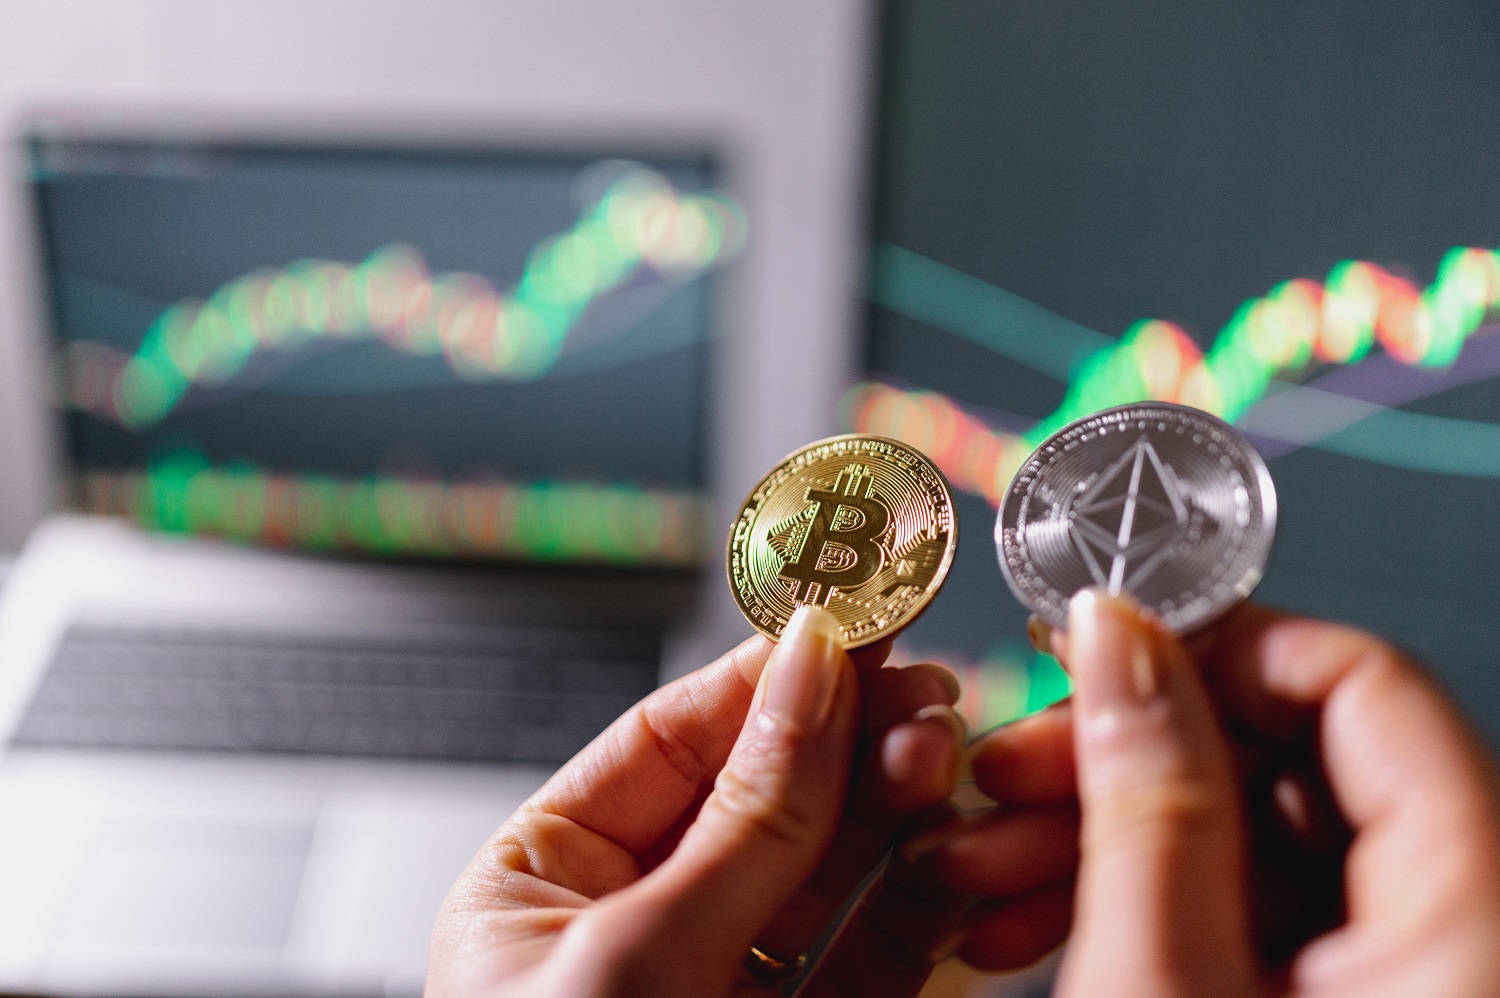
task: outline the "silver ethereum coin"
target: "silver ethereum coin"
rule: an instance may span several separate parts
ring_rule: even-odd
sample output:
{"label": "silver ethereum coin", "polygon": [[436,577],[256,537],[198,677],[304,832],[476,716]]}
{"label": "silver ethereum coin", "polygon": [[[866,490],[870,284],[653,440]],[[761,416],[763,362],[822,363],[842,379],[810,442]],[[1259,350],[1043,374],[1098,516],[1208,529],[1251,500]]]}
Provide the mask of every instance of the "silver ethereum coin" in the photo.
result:
{"label": "silver ethereum coin", "polygon": [[998,558],[1007,583],[1020,602],[1054,627],[1066,627],[1069,598],[1084,587],[1099,586],[1113,594],[1128,593],[1177,633],[1189,632],[1210,623],[1246,597],[1259,582],[1272,544],[1276,519],[1275,489],[1263,459],[1236,428],[1200,410],[1168,403],[1142,402],[1104,410],[1068,425],[1040,445],[1018,471],[1002,499],[995,530]]}

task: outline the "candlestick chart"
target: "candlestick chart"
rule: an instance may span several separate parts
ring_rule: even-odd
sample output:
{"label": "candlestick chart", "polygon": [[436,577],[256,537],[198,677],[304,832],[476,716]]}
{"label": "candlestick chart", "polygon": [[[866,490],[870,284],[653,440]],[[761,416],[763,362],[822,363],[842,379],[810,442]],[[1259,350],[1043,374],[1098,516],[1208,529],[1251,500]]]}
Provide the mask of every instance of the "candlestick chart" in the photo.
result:
{"label": "candlestick chart", "polygon": [[246,462],[216,467],[201,454],[182,450],[137,471],[86,471],[79,480],[81,507],[91,513],[125,518],[156,529],[214,536],[236,541],[319,551],[356,551],[387,556],[459,557],[689,567],[698,563],[705,553],[710,512],[706,499],[694,491],[582,482],[513,482],[495,479],[452,482],[383,473],[345,480],[324,474],[268,472]]}
{"label": "candlestick chart", "polygon": [[[987,348],[1067,386],[1061,406],[1039,419],[969,404],[938,391],[872,379],[855,385],[842,400],[841,421],[846,429],[894,436],[927,452],[957,487],[997,507],[1010,480],[1038,443],[1065,424],[1104,407],[1149,399],[1193,405],[1241,425],[1271,459],[1307,445],[1385,465],[1440,474],[1500,479],[1500,425],[1436,416],[1394,407],[1463,384],[1500,375],[1500,252],[1461,246],[1446,253],[1426,288],[1374,262],[1342,261],[1321,281],[1295,277],[1240,305],[1206,351],[1179,325],[1162,319],[1141,319],[1116,341],[1025,300],[890,243],[874,248],[869,294],[876,303]],[[1054,659],[1010,639],[979,655],[898,646],[897,657],[940,659],[961,674],[965,693],[959,707],[975,728],[985,728],[1030,713],[1067,695],[1071,684]]]}
{"label": "candlestick chart", "polygon": [[57,339],[57,383],[69,450],[71,499],[78,508],[158,529],[289,548],[386,556],[692,567],[709,550],[699,442],[705,361],[713,335],[713,271],[737,255],[749,231],[741,206],[715,187],[713,158],[692,149],[624,159],[600,150],[333,147],[246,143],[220,149],[100,140],[50,140],[34,148],[33,169]]}
{"label": "candlestick chart", "polygon": [[511,292],[502,294],[482,275],[460,272],[432,275],[418,250],[398,243],[379,248],[359,263],[306,258],[277,269],[258,269],[223,285],[205,300],[190,298],[170,306],[152,324],[132,356],[88,339],[71,343],[65,365],[67,400],[74,407],[134,429],[158,424],[197,385],[218,385],[235,378],[258,351],[291,352],[321,342],[376,338],[392,349],[411,355],[441,355],[455,374],[468,379],[531,380],[555,366],[567,338],[593,302],[624,286],[641,269],[676,278],[694,275],[734,255],[745,238],[744,215],[733,201],[714,192],[682,195],[654,171],[635,166],[623,172],[569,230],[541,241],[528,256],[526,269]]}
{"label": "candlestick chart", "polygon": [[[1466,345],[1500,307],[1500,252],[1459,246],[1444,256],[1435,279],[1426,289],[1371,262],[1345,260],[1322,282],[1297,277],[1240,306],[1206,352],[1178,325],[1161,319],[1142,319],[1115,342],[902,249],[887,244],[876,249],[871,294],[876,301],[975,340],[1069,384],[1062,406],[1023,430],[999,426],[944,394],[876,382],[858,384],[845,396],[841,418],[849,429],[892,435],[928,452],[958,487],[983,496],[995,507],[1016,470],[1039,442],[1065,424],[1102,408],[1147,399],[1195,406],[1254,430],[1303,417],[1328,428],[1331,438],[1359,421],[1381,419],[1381,428],[1331,446],[1360,457],[1419,470],[1500,477],[1500,427],[1401,411],[1341,392],[1277,381],[1277,377],[1375,361],[1374,347],[1400,366],[1439,371],[1454,368]],[[1428,392],[1500,372],[1500,362],[1487,356],[1459,377],[1428,377]],[[999,330],[983,321],[985,300],[994,302],[1005,326]],[[1274,403],[1283,410],[1278,419],[1255,419],[1258,407]],[[1310,434],[1295,444],[1320,442]]]}

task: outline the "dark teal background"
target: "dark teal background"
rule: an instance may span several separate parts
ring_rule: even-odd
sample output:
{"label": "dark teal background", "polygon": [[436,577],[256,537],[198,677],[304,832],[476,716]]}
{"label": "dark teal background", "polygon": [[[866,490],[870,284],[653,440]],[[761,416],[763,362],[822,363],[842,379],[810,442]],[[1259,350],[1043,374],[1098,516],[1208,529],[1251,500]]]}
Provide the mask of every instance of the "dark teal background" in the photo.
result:
{"label": "dark teal background", "polygon": [[[1368,259],[1427,284],[1450,246],[1500,246],[1500,7],[1491,0],[1098,3],[953,0],[895,0],[886,14],[874,236],[949,265],[1113,337],[1146,316],[1176,321],[1206,346],[1241,303],[1292,277],[1322,278],[1342,258]],[[1259,599],[1370,628],[1424,655],[1496,741],[1500,735],[1500,481],[1425,474],[1304,449],[1271,462],[1283,509],[1278,541]],[[963,401],[1039,418],[1061,401],[1064,385],[914,320],[871,305],[867,365],[876,375],[947,393]],[[979,498],[960,500],[961,548],[951,583],[907,638],[915,650],[952,650],[973,658],[1022,634],[1024,614],[1002,584],[990,539],[993,511]],[[1500,379],[1424,398],[1414,411],[1500,422]]]}

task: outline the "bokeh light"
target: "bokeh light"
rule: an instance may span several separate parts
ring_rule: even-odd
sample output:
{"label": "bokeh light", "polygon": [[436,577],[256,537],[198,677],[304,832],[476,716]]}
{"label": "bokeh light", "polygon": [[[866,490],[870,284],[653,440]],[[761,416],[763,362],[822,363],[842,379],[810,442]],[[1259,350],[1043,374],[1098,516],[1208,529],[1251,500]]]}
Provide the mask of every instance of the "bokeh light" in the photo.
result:
{"label": "bokeh light", "polygon": [[659,174],[634,164],[623,171],[569,231],[546,239],[530,252],[520,282],[504,295],[484,277],[468,273],[432,274],[416,249],[400,244],[379,248],[358,264],[305,259],[278,269],[259,269],[227,283],[205,300],[189,299],[171,306],[150,326],[138,351],[127,356],[98,343],[75,342],[66,358],[67,399],[72,406],[132,428],[154,425],[176,407],[192,386],[233,380],[257,350],[294,350],[316,340],[377,337],[396,350],[418,355],[442,355],[455,373],[471,379],[533,379],[554,367],[568,335],[594,300],[622,286],[644,267],[670,278],[686,278],[736,254],[746,235],[745,215],[733,201],[720,193],[680,194]]}
{"label": "bokeh light", "polygon": [[182,450],[154,462],[144,471],[87,471],[80,476],[81,507],[92,513],[127,518],[149,528],[276,546],[385,555],[487,558],[694,567],[707,551],[710,511],[707,500],[697,493],[575,482],[512,483],[503,481],[442,482],[383,475],[347,480],[318,475],[272,474],[248,464],[214,466],[200,453]]}
{"label": "bokeh light", "polygon": [[1275,375],[1301,369],[1313,361],[1349,364],[1361,360],[1376,342],[1393,357],[1409,365],[1442,366],[1453,364],[1466,340],[1500,303],[1500,251],[1457,247],[1445,255],[1433,284],[1424,289],[1367,261],[1344,261],[1333,268],[1323,285],[1303,278],[1282,283],[1265,296],[1242,304],[1205,355],[1179,326],[1155,318],[1135,323],[1116,346],[1093,353],[1075,372],[1062,405],[1023,435],[996,429],[939,392],[904,390],[876,382],[857,384],[843,399],[842,420],[847,429],[893,436],[928,453],[956,487],[983,496],[996,507],[1014,474],[1036,446],[1063,426],[1102,408],[1146,400],[1176,402],[1204,409],[1232,422],[1265,395]]}

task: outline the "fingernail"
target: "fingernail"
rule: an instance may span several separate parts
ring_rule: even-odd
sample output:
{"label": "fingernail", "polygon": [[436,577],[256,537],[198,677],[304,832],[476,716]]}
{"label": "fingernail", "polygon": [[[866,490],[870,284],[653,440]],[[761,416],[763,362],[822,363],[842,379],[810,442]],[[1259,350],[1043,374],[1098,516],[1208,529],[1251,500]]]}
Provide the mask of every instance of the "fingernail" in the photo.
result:
{"label": "fingernail", "polygon": [[967,743],[968,737],[968,728],[964,719],[952,707],[944,705],[933,705],[920,709],[914,716],[914,720],[921,721],[932,719],[936,719],[942,722],[950,731],[957,745],[961,747]]}
{"label": "fingernail", "polygon": [[770,658],[762,678],[763,694],[761,710],[803,727],[816,728],[826,720],[833,701],[840,673],[840,658],[844,655],[837,618],[819,607],[803,605],[794,613]]}
{"label": "fingernail", "polygon": [[1052,654],[1051,641],[1051,626],[1034,614],[1027,619],[1027,634],[1034,650],[1043,654]]}
{"label": "fingernail", "polygon": [[962,696],[963,691],[961,682],[956,674],[946,666],[938,666],[937,673],[949,693],[949,704],[956,703]]}
{"label": "fingernail", "polygon": [[1139,605],[1127,595],[1111,596],[1102,590],[1089,588],[1076,593],[1069,605],[1068,655],[1075,682],[1075,698],[1084,714],[1095,715],[1114,710],[1133,710],[1142,708],[1155,699],[1160,691],[1160,679],[1149,627]]}

